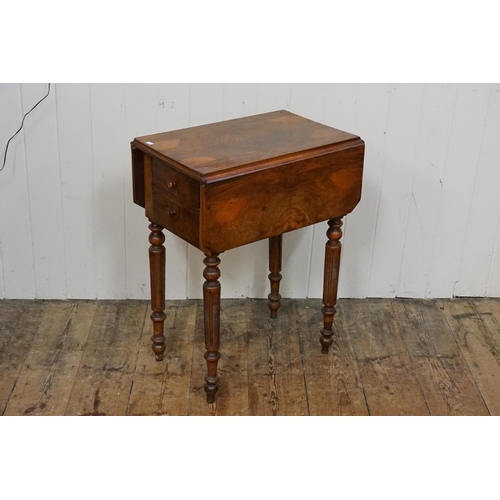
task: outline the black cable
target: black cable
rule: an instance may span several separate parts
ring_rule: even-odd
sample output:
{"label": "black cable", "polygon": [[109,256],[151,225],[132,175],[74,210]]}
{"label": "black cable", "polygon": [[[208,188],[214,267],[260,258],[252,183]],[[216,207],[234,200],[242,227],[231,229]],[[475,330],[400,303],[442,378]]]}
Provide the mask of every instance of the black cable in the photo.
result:
{"label": "black cable", "polygon": [[48,82],[48,87],[47,94],[36,103],[23,117],[21,125],[19,128],[12,137],[11,136],[7,142],[4,155],[2,167],[0,168],[0,172],[4,169],[6,162],[7,154],[10,142],[22,129],[24,124],[25,119],[43,100],[48,97],[48,96],[50,92],[50,88],[51,84],[49,83]]}

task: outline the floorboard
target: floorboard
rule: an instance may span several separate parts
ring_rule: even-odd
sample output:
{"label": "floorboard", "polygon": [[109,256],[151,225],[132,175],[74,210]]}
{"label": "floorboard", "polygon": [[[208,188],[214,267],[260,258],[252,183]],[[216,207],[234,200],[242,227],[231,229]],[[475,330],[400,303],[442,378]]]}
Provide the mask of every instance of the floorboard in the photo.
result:
{"label": "floorboard", "polygon": [[361,379],[370,415],[429,415],[429,409],[424,397],[422,389],[413,371],[412,363],[399,332],[397,321],[390,300],[386,299],[347,300],[339,306],[345,319],[345,326],[351,340]]}
{"label": "floorboard", "polygon": [[440,306],[452,333],[459,347],[463,357],[483,399],[491,415],[500,415],[500,333],[498,329],[498,323],[492,311],[486,309],[486,303],[482,305],[466,299],[442,301]]}
{"label": "floorboard", "polygon": [[137,358],[138,350],[147,311],[147,303],[143,301],[100,301],[94,317],[87,342],[76,377],[71,396],[65,411],[65,415],[124,415],[127,409]]}
{"label": "floorboard", "polygon": [[408,300],[404,299],[392,302],[402,337],[405,343],[413,363],[413,369],[422,389],[431,415],[489,415],[488,409],[478,391],[472,376],[437,302],[433,300]]}
{"label": "floorboard", "polygon": [[266,300],[257,300],[253,299],[247,305],[247,314],[251,328],[248,343],[249,375],[248,386],[250,415],[300,416],[309,414],[298,333],[296,324],[297,320],[294,303],[291,299],[282,299],[282,303],[276,318],[271,318]]}
{"label": "floorboard", "polygon": [[151,347],[151,323],[148,316],[144,324],[140,340],[136,366],[128,404],[127,415],[187,415],[188,409],[191,367],[192,361],[194,331],[197,309],[197,301],[192,300],[184,301],[169,301],[166,310],[167,317],[165,325],[166,349],[163,362],[154,362],[154,356]]}
{"label": "floorboard", "polygon": [[47,303],[43,301],[14,300],[10,301],[2,300],[0,304],[0,415],[3,415],[16,387],[19,376],[37,331]]}
{"label": "floorboard", "polygon": [[306,387],[309,410],[309,414],[322,416],[333,415],[368,415],[368,410],[361,383],[360,377],[349,336],[346,330],[346,320],[344,316],[344,311],[341,307],[335,317],[335,335],[331,346],[327,355],[321,353],[319,325],[322,325],[323,317],[321,311],[322,305],[320,299],[295,300],[295,308],[297,320],[296,324],[301,344],[301,354],[303,362],[303,371]]}
{"label": "floorboard", "polygon": [[336,316],[334,341],[327,356],[320,352],[319,333],[322,326],[321,301],[317,299],[284,299],[276,319],[270,319],[267,300],[247,299],[223,299],[221,309],[221,359],[219,363],[220,387],[215,403],[207,405],[203,386],[206,367],[204,357],[203,307],[200,300],[167,301],[165,331],[167,348],[163,362],[156,362],[151,347],[150,307],[146,301],[54,301],[0,300],[0,414],[7,416],[76,415],[197,415],[201,416],[376,415],[500,415],[500,299],[455,299],[451,300],[389,299],[340,300]]}

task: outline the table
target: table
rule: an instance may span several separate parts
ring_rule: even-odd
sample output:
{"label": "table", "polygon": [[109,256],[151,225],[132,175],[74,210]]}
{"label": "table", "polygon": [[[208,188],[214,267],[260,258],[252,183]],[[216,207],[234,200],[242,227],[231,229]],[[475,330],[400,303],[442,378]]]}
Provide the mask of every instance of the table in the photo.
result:
{"label": "table", "polygon": [[271,317],[276,318],[280,305],[279,287],[281,276],[282,233],[327,220],[328,224],[325,257],[323,297],[323,327],[320,332],[321,351],[326,354],[333,341],[333,321],[337,296],[343,217],[354,209],[361,197],[364,143],[359,137],[312,121],[287,111],[277,111],[232,120],[135,138],[132,143],[133,202],[144,208],[149,224],[151,295],[153,331],[152,346],[156,359],[161,362],[166,347],[164,334],[165,308],[165,253],[163,228],[168,230],[204,252],[204,281],[203,288],[204,320],[207,373],[204,386],[208,402],[212,403],[218,388],[217,364],[219,359],[220,308],[219,255],[224,251],[263,239],[269,239],[270,294],[268,303]]}

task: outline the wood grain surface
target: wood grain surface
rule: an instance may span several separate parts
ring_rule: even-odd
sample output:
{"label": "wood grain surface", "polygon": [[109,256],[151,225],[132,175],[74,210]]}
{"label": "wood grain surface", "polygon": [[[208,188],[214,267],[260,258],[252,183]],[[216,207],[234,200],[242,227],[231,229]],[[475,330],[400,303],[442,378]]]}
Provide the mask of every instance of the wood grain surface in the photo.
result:
{"label": "wood grain surface", "polygon": [[278,235],[335,217],[340,217],[351,212],[359,202],[361,196],[363,169],[364,146],[361,140],[350,142],[351,146],[331,153],[309,158],[299,162],[281,165],[265,170],[258,170],[238,177],[207,184],[202,192],[201,235],[200,249],[207,248],[214,252],[220,252],[249,243]]}
{"label": "wood grain surface", "polygon": [[358,137],[312,121],[286,111],[279,111],[149,136],[137,138],[132,142],[132,173],[134,202],[144,208],[148,218],[209,255],[224,251],[350,213],[360,201],[363,175],[364,142]]}
{"label": "wood grain surface", "polygon": [[0,301],[0,413],[5,415],[330,415],[500,415],[500,299],[421,300],[401,299],[339,300],[334,339],[327,356],[320,353],[318,330],[322,322],[320,299],[293,300],[284,298],[277,319],[270,319],[267,300],[222,300],[219,366],[220,390],[214,404],[207,404],[203,377],[206,372],[202,303],[198,300],[167,301],[165,326],[166,348],[164,360],[157,363],[151,354],[149,304],[145,301]]}
{"label": "wood grain surface", "polygon": [[356,139],[355,135],[332,128],[291,113],[284,110],[241,118],[135,138],[133,144],[159,159],[169,162],[195,178],[211,178],[229,170],[256,163],[262,163],[295,155],[293,159],[311,155],[326,150],[334,145]]}

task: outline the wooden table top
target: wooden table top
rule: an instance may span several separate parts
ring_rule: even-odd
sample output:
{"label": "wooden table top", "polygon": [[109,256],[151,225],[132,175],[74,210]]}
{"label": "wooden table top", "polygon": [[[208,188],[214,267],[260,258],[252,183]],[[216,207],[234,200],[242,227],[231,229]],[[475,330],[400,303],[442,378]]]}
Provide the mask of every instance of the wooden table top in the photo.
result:
{"label": "wooden table top", "polygon": [[360,200],[361,193],[364,151],[364,142],[355,135],[320,124],[286,111],[278,111],[136,138],[132,143],[134,201],[145,208],[148,218],[203,251],[206,255],[217,254],[236,247],[350,213]]}
{"label": "wooden table top", "polygon": [[139,137],[131,144],[168,163],[194,178],[207,180],[236,175],[251,170],[258,170],[274,165],[303,159],[344,148],[347,142],[359,140],[359,137],[318,123],[283,110],[258,115]]}

